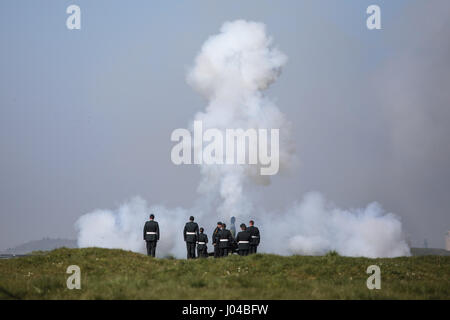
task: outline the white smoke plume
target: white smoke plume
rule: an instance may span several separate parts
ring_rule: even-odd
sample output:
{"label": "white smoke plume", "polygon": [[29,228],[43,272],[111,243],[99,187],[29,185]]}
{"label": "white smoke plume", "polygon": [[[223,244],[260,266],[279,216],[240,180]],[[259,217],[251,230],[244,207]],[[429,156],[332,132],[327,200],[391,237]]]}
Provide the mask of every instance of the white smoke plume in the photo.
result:
{"label": "white smoke plume", "polygon": [[[200,165],[202,179],[198,188],[200,196],[195,207],[190,209],[168,209],[162,206],[148,206],[139,196],[124,204],[116,211],[98,210],[84,215],[76,222],[79,247],[95,246],[126,249],[138,252],[146,252],[142,236],[142,228],[150,213],[154,213],[160,225],[161,237],[157,249],[157,256],[173,255],[180,258],[186,254],[182,234],[183,226],[189,216],[194,215],[199,223],[204,226],[209,236],[218,220],[228,221],[234,215],[238,224],[254,219],[262,233],[261,252],[288,254],[320,255],[332,250],[348,256],[387,257],[409,255],[409,249],[403,238],[401,223],[395,215],[384,212],[378,204],[373,203],[362,209],[352,210],[342,210],[327,202],[320,193],[310,193],[286,212],[265,212],[263,208],[256,208],[252,200],[252,184],[270,184],[270,176],[260,176],[258,165]],[[271,38],[266,35],[265,24],[238,20],[224,23],[219,34],[212,36],[204,43],[187,78],[188,83],[209,101],[204,112],[199,112],[193,120],[202,120],[204,129],[216,128],[222,131],[229,128],[280,129],[280,173],[295,167],[296,159],[290,138],[290,124],[275,104],[264,95],[263,91],[278,78],[288,58],[273,46]],[[176,234],[167,230],[179,230]]]}
{"label": "white smoke plume", "polygon": [[[226,22],[221,29],[221,33],[210,38],[206,41],[197,57],[194,65],[187,78],[189,84],[208,99],[209,103],[205,112],[201,112],[196,115],[195,120],[201,120],[204,128],[216,128],[224,132],[228,128],[255,129],[280,129],[280,171],[289,168],[296,160],[289,140],[290,136],[290,124],[285,117],[275,105],[263,95],[262,91],[270,86],[281,73],[281,67],[287,62],[287,57],[277,49],[272,47],[272,39],[267,36],[264,24],[239,20],[232,22]],[[221,204],[217,210],[220,216],[228,219],[232,216],[243,216],[250,215],[252,208],[251,201],[245,197],[244,188],[247,183],[269,183],[269,176],[262,176],[257,165],[206,165],[201,167],[202,181],[199,187],[199,192],[218,194],[221,199]]]}

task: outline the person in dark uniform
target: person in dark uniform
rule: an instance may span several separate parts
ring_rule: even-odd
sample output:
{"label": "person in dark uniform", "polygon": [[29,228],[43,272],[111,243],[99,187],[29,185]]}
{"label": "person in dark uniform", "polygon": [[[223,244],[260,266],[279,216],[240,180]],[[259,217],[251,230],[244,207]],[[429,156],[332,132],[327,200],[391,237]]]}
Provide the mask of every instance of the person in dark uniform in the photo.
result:
{"label": "person in dark uniform", "polygon": [[198,238],[199,232],[198,224],[194,222],[194,218],[192,215],[189,220],[191,220],[185,224],[184,231],[183,230],[184,241],[186,242],[187,250],[187,259],[194,259],[195,257],[195,251],[196,243]]}
{"label": "person in dark uniform", "polygon": [[249,253],[251,236],[249,231],[248,233],[245,223],[240,225],[241,230],[238,234],[236,238],[236,241],[238,245],[238,251],[239,255],[243,256],[247,256]]}
{"label": "person in dark uniform", "polygon": [[232,234],[233,238],[237,237],[236,236],[236,230],[235,221],[235,217],[233,217],[235,216],[231,217],[230,222],[230,229],[229,229]]}
{"label": "person in dark uniform", "polygon": [[233,253],[237,250],[238,246],[237,242],[235,241],[236,235],[235,217],[233,215],[230,220],[231,224],[230,229],[229,229],[232,235],[233,240],[229,245],[228,252],[232,254]]}
{"label": "person in dark uniform", "polygon": [[214,249],[214,258],[216,258],[220,257],[220,253],[219,244],[220,234],[222,226],[222,222],[218,222],[216,227],[212,235],[212,241]]}
{"label": "person in dark uniform", "polygon": [[233,241],[233,238],[231,233],[230,230],[226,229],[226,225],[227,224],[223,223],[222,228],[219,234],[219,249],[220,255],[221,257],[228,256],[229,252],[229,250]]}
{"label": "person in dark uniform", "polygon": [[197,247],[197,251],[198,257],[206,258],[208,257],[207,248],[208,238],[206,234],[204,234],[204,228],[202,227],[198,230],[200,230],[200,232],[198,236]]}
{"label": "person in dark uniform", "polygon": [[152,213],[150,216],[150,220],[145,223],[143,231],[143,237],[146,242],[147,250],[147,255],[154,257],[155,257],[156,246],[158,241],[160,237],[159,226],[158,222],[154,221],[154,216]]}
{"label": "person in dark uniform", "polygon": [[260,233],[258,228],[254,226],[254,221],[252,220],[249,221],[249,226],[247,229],[251,236],[250,247],[249,254],[257,253],[257,246],[259,245],[260,241]]}
{"label": "person in dark uniform", "polygon": [[227,255],[232,254],[235,248],[236,249],[237,247],[237,243],[235,241],[235,233],[233,234],[232,230],[228,229],[227,230],[227,226],[224,222],[223,224],[223,228],[228,231],[229,231],[231,235],[231,239],[232,240],[228,241],[227,251]]}

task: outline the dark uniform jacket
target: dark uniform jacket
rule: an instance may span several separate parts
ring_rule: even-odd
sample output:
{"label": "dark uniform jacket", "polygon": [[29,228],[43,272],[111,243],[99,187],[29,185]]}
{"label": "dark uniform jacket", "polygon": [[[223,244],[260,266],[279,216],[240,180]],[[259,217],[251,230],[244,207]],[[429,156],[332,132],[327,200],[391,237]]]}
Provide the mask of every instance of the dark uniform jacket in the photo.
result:
{"label": "dark uniform jacket", "polygon": [[251,236],[251,240],[250,244],[253,245],[259,245],[260,241],[260,233],[258,228],[254,226],[249,226],[247,229]]}
{"label": "dark uniform jacket", "polygon": [[246,231],[242,231],[240,232],[239,232],[236,238],[236,242],[238,243],[238,249],[241,250],[248,250],[250,249],[250,245],[251,237],[250,232]]}
{"label": "dark uniform jacket", "polygon": [[189,242],[193,242],[195,243],[197,241],[199,233],[199,228],[197,223],[193,222],[187,222],[184,228],[183,234],[184,236],[184,241]]}
{"label": "dark uniform jacket", "polygon": [[219,233],[219,248],[224,248],[231,247],[233,240],[232,234],[231,234],[230,230],[226,229],[222,229]]}
{"label": "dark uniform jacket", "polygon": [[143,236],[144,240],[149,241],[158,241],[160,237],[159,227],[158,222],[151,220],[145,223],[143,231]]}
{"label": "dark uniform jacket", "polygon": [[212,238],[212,243],[214,244],[218,244],[220,237],[220,233],[221,229],[217,227],[216,227],[213,233]]}
{"label": "dark uniform jacket", "polygon": [[208,238],[206,234],[202,233],[201,232],[198,236],[197,248],[200,249],[201,249],[205,248],[207,243],[208,243]]}

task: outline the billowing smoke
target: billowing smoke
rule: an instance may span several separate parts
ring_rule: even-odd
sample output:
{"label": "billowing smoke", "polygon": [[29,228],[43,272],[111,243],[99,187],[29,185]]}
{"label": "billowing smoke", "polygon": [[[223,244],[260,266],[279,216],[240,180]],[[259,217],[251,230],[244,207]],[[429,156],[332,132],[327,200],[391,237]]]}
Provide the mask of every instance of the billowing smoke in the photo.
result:
{"label": "billowing smoke", "polygon": [[[145,252],[142,236],[143,223],[152,211],[160,224],[161,238],[157,250],[158,256],[173,255],[180,258],[186,254],[182,235],[183,225],[192,214],[210,235],[218,219],[228,222],[235,215],[238,225],[252,218],[260,228],[262,235],[261,252],[284,254],[297,254],[318,255],[334,250],[343,255],[353,256],[386,257],[409,255],[409,249],[403,238],[401,224],[397,217],[384,211],[377,203],[370,204],[365,208],[353,210],[342,210],[327,202],[320,193],[309,193],[285,212],[266,212],[252,201],[254,185],[265,185],[270,183],[271,176],[260,175],[260,165],[200,165],[202,178],[198,188],[200,196],[193,209],[170,209],[157,205],[148,207],[145,201],[138,197],[122,205],[117,211],[99,210],[83,215],[77,222],[79,247],[93,246],[128,249],[139,252]],[[202,121],[204,129],[215,128],[223,132],[229,128],[254,129],[280,129],[279,154],[279,173],[294,169],[296,158],[290,136],[290,123],[274,103],[262,93],[277,79],[288,58],[273,45],[272,39],[267,36],[264,24],[240,20],[223,24],[220,34],[211,37],[204,43],[187,78],[188,83],[209,101],[204,112],[199,112],[193,120]],[[199,151],[194,144],[194,153]]]}
{"label": "billowing smoke", "polygon": [[[195,120],[202,121],[204,128],[216,128],[224,132],[228,128],[255,129],[280,129],[279,167],[281,171],[290,168],[295,162],[295,156],[289,140],[290,136],[290,124],[274,103],[266,98],[262,92],[274,82],[281,73],[281,67],[287,62],[287,57],[277,49],[272,47],[272,39],[266,35],[264,24],[240,20],[232,22],[226,22],[221,29],[221,33],[210,38],[206,41],[197,57],[194,65],[187,78],[189,84],[208,99],[209,103],[205,112],[200,112],[195,116]],[[220,205],[217,211],[220,216],[228,219],[232,216],[247,216],[251,214],[253,208],[243,189],[248,184],[256,183],[263,184],[269,184],[269,176],[260,175],[259,165],[201,165],[202,180],[199,189],[200,193],[212,193],[220,197]]]}
{"label": "billowing smoke", "polygon": [[349,210],[343,210],[326,201],[323,195],[317,192],[311,192],[306,194],[300,202],[296,204],[287,212],[277,216],[277,220],[266,216],[262,221],[270,221],[264,229],[275,230],[279,237],[275,242],[264,242],[262,248],[269,252],[278,252],[286,254],[320,255],[332,250],[346,256],[391,257],[409,255],[409,248],[403,239],[401,222],[392,214],[385,212],[377,202],[371,203],[364,208]]}

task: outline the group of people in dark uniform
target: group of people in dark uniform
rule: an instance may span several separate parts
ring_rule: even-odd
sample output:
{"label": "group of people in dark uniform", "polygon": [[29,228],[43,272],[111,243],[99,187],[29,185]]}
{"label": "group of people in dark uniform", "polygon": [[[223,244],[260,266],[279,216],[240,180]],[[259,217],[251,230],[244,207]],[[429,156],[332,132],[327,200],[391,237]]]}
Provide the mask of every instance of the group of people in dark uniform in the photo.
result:
{"label": "group of people in dark uniform", "polygon": [[254,221],[250,220],[248,229],[244,223],[240,225],[241,232],[240,230],[235,238],[234,237],[231,231],[226,228],[226,223],[218,222],[212,236],[214,249],[214,257],[216,258],[226,256],[233,252],[237,249],[238,254],[243,256],[257,252],[257,247],[260,242],[260,233],[258,228],[254,226]]}
{"label": "group of people in dark uniform", "polygon": [[[212,235],[212,242],[214,249],[214,258],[224,257],[236,251],[239,255],[244,256],[250,254],[257,253],[257,248],[260,242],[260,233],[258,228],[254,226],[254,221],[250,219],[248,228],[244,223],[239,226],[241,230],[234,238],[233,232],[226,228],[226,224],[219,221]],[[204,228],[199,228],[198,224],[194,221],[194,217],[191,216],[185,226],[183,231],[183,235],[187,250],[187,259],[192,259],[196,258],[196,248],[197,250],[197,257],[206,259],[209,255],[207,249],[208,237],[204,232]],[[155,257],[155,251],[157,242],[160,238],[159,227],[158,223],[154,219],[154,215],[150,214],[150,220],[145,223],[144,230],[144,239],[147,244],[147,255]],[[231,221],[234,223],[234,216]]]}

